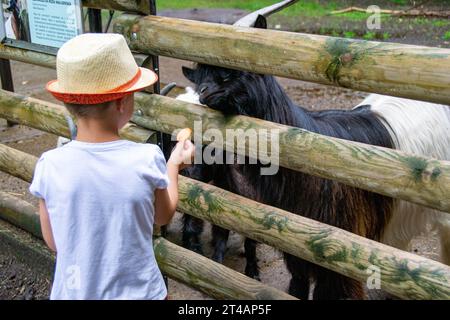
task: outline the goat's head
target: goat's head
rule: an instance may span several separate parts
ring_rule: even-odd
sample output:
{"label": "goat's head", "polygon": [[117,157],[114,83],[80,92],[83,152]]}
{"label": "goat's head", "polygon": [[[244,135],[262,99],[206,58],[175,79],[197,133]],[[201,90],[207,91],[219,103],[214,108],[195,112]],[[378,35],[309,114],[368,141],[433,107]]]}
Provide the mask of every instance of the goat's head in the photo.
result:
{"label": "goat's head", "polygon": [[185,77],[195,84],[200,103],[209,107],[227,114],[236,114],[255,115],[254,105],[253,101],[257,100],[258,96],[262,92],[260,88],[264,85],[263,76],[253,73],[206,65],[198,64],[194,70],[183,66],[183,73]]}
{"label": "goat's head", "polygon": [[[183,67],[183,73],[186,78],[195,84],[200,103],[228,114],[240,114],[254,116],[258,117],[264,110],[257,106],[265,105],[260,99],[264,99],[261,93],[266,91],[269,77],[255,73],[202,64],[197,64],[195,69]],[[275,12],[298,1],[296,0],[287,0],[275,4],[252,13],[238,20],[234,25],[242,27],[252,27],[266,29],[267,25],[266,17]]]}

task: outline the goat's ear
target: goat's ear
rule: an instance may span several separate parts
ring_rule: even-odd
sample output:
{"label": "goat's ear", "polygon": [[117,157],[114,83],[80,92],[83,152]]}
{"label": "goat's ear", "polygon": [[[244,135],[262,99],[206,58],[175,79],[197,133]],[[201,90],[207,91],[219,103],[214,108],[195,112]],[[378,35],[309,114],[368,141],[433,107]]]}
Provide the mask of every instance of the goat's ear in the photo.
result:
{"label": "goat's ear", "polygon": [[267,21],[265,17],[261,15],[258,15],[257,19],[256,19],[254,27],[256,28],[267,29]]}
{"label": "goat's ear", "polygon": [[190,81],[194,83],[195,83],[195,70],[184,66],[182,66],[182,72],[185,77]]}

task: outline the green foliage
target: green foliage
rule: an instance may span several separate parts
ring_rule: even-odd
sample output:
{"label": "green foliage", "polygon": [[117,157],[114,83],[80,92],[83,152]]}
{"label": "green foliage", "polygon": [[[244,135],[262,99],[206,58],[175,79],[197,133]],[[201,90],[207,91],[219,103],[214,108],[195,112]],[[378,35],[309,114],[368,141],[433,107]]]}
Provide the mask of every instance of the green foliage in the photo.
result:
{"label": "green foliage", "polygon": [[443,37],[444,40],[450,40],[450,30],[446,32],[445,33]]}
{"label": "green foliage", "polygon": [[444,27],[448,25],[450,25],[450,21],[441,19],[437,20],[436,20],[432,22],[433,26],[438,27]]}
{"label": "green foliage", "polygon": [[363,39],[368,40],[372,40],[376,38],[376,33],[374,32],[367,32],[363,35]]}
{"label": "green foliage", "polygon": [[414,23],[419,24],[426,24],[430,21],[427,18],[423,17],[418,17],[414,19]]}
{"label": "green foliage", "polygon": [[406,5],[408,2],[408,0],[389,0],[393,3],[399,5]]}
{"label": "green foliage", "polygon": [[[372,14],[373,13],[368,13],[356,11],[352,12],[349,12],[343,13],[336,15],[336,17],[343,18],[347,19],[345,20],[360,21],[366,21]],[[386,18],[391,16],[390,14],[386,14],[384,13],[380,15],[381,17],[381,19]]]}
{"label": "green foliage", "polygon": [[354,38],[356,37],[356,33],[352,31],[345,31],[344,33],[344,37],[347,38]]}
{"label": "green foliage", "polygon": [[383,38],[383,40],[387,40],[390,39],[391,35],[389,32],[384,32],[382,36]]}
{"label": "green foliage", "polygon": [[[229,0],[225,1],[221,0],[185,0],[181,1],[177,0],[164,0],[162,1],[157,1],[158,10],[167,9],[179,9],[202,8],[233,8],[247,10],[256,10],[275,3],[277,1],[271,0],[255,0],[251,1],[233,0]],[[330,12],[337,9],[335,2],[322,3],[312,0],[307,0],[305,1],[301,1],[281,11],[280,14],[294,16],[313,16],[315,17],[324,16]]]}
{"label": "green foliage", "polygon": [[336,30],[332,30],[331,35],[331,36],[336,37],[340,37],[340,32],[339,34]]}
{"label": "green foliage", "polygon": [[340,18],[345,18],[345,19],[357,21],[365,20],[372,14],[368,14],[364,12],[359,12],[356,11],[352,12],[342,13],[338,15],[335,15]]}

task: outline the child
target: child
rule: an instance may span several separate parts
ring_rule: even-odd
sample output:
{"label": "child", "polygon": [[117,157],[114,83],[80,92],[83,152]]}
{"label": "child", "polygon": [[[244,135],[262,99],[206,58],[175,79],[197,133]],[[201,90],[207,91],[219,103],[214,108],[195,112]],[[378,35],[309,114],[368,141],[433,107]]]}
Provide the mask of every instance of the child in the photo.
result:
{"label": "child", "polygon": [[48,246],[57,253],[57,259],[51,299],[166,299],[167,291],[153,252],[152,241],[153,224],[164,225],[170,221],[175,211],[178,199],[178,171],[193,159],[194,147],[188,139],[177,144],[167,164],[160,149],[156,145],[136,143],[120,139],[118,132],[129,120],[133,111],[133,93],[154,83],[158,79],[152,71],[138,67],[123,37],[116,34],[84,34],[74,38],[63,45],[57,55],[57,80],[49,82],[46,87],[56,98],[64,102],[69,111],[77,118],[78,132],[76,139],[62,147],[44,153],[38,161],[30,191],[34,195],[40,198],[40,216],[43,235]]}

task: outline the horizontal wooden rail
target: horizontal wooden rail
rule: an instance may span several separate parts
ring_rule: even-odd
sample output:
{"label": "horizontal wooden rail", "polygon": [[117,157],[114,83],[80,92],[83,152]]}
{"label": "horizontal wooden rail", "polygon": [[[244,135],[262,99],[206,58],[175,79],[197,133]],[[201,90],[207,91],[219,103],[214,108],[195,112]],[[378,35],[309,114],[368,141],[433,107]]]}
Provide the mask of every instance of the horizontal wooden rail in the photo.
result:
{"label": "horizontal wooden rail", "polygon": [[450,104],[450,49],[408,45],[393,43],[356,40],[290,32],[249,28],[156,16],[138,16],[125,14],[115,19],[114,32],[123,34],[128,40],[131,48],[142,53],[168,56],[208,64],[297,79],[359,90],[446,104]]}
{"label": "horizontal wooden rail", "polygon": [[[176,25],[186,23],[189,28],[194,28],[199,22],[158,17],[148,17],[149,21],[160,28],[167,28],[168,37],[159,35],[151,30],[143,33],[152,35],[151,42],[145,43],[133,41],[130,47],[142,50],[141,46],[149,46],[143,52],[158,54],[218,65],[306,80],[321,83],[339,85],[360,90],[413,98],[421,100],[450,104],[450,75],[449,71],[450,57],[450,50],[446,49],[412,46],[387,43],[379,43],[265,30],[250,29],[243,32],[237,32],[235,27],[221,25],[207,24],[208,28],[224,28],[217,38],[205,34],[189,33],[179,30],[171,31]],[[0,58],[20,61],[55,69],[55,56],[0,44]],[[259,53],[267,51],[255,50],[250,46],[252,33],[259,34],[254,40],[260,46],[284,46],[274,41],[264,44],[269,38],[262,37],[261,32],[275,33],[283,39],[292,37],[296,39],[287,54],[273,54],[264,61],[266,55]],[[116,31],[130,36],[134,23],[140,21],[140,16],[125,15],[116,27]],[[231,31],[225,28],[231,28],[232,34],[246,36],[238,43],[242,45],[248,43],[249,48],[231,47],[224,51],[223,46],[234,46],[234,42],[221,40]],[[358,58],[355,63],[345,63],[345,58],[360,51],[364,52],[364,59]],[[258,59],[259,63],[255,64],[240,52],[243,51],[248,56],[258,52],[254,59]],[[317,58],[326,68],[319,68],[313,62],[311,55]],[[341,80],[337,83],[329,80],[327,76],[330,72]],[[334,56],[327,51],[334,47],[329,45],[334,43],[335,51]],[[141,64],[142,56],[135,54],[136,61]],[[153,19],[163,19],[164,23],[160,26]],[[287,60],[274,64],[273,59]],[[376,62],[366,63],[373,56]],[[391,62],[383,67],[384,59]],[[209,49],[208,45],[213,41],[215,45]],[[362,49],[369,46],[373,52]],[[178,36],[183,37],[183,41],[177,41]],[[175,20],[174,26],[171,26],[171,20]],[[292,55],[292,51],[298,51],[296,55]],[[349,84],[342,81],[348,78]],[[203,45],[202,38],[208,43]],[[196,41],[190,38],[199,37]],[[222,53],[215,58],[214,54]],[[232,53],[239,56],[233,58]],[[305,55],[305,49],[309,54]]]}
{"label": "horizontal wooden rail", "polygon": [[[49,102],[24,96],[14,93],[8,91],[0,90],[0,117],[11,121],[20,123],[27,126],[65,137],[69,137],[70,133],[65,119],[71,115],[63,106]],[[150,138],[150,142],[155,142],[156,138],[153,132],[142,128],[132,124],[128,124],[119,132],[123,138],[140,142],[147,142]]]}
{"label": "horizontal wooden rail", "polygon": [[[153,130],[171,133],[177,129],[185,127],[193,128],[194,121],[201,121],[203,132],[212,128],[220,130],[225,137],[227,129],[241,129],[245,131],[239,135],[240,140],[246,140],[244,136],[246,129],[279,129],[280,154],[279,155],[280,165],[285,167],[341,182],[356,187],[412,202],[450,213],[450,162],[409,155],[394,150],[328,137],[303,130],[244,116],[225,117],[219,112],[210,109],[165,97],[140,93],[136,95],[136,108],[141,110],[147,117],[140,117],[139,124]],[[69,135],[65,119],[69,113],[61,106],[33,98],[28,98],[6,91],[0,91],[0,117],[55,134]],[[139,136],[138,142],[148,141],[148,131],[136,126],[129,125],[122,130],[122,136],[127,139],[134,140]],[[225,145],[216,146],[245,155],[245,149],[236,149],[236,146],[228,145],[225,139]],[[256,151],[250,144],[249,149],[250,154],[257,156]],[[156,141],[154,134],[151,141]]]}
{"label": "horizontal wooden rail", "polygon": [[[276,247],[281,250],[317,264],[352,278],[365,282],[369,275],[366,270],[374,266],[380,268],[381,288],[399,297],[410,299],[450,299],[450,267],[435,261],[402,251],[356,235],[347,231],[250,200],[210,185],[180,176],[179,185],[180,198],[178,209],[183,212],[208,221],[219,226],[238,232],[250,238]],[[27,181],[31,181],[33,171],[37,158],[33,156],[0,144],[0,171],[8,173]]]}
{"label": "horizontal wooden rail", "polygon": [[[5,59],[17,61],[54,69],[56,68],[56,56],[51,53],[38,52],[10,46],[0,43],[0,58]],[[143,54],[135,53],[133,55],[138,65],[141,65],[148,56]]]}
{"label": "horizontal wooden rail", "polygon": [[0,43],[0,58],[5,59],[18,61],[32,64],[44,67],[56,69],[56,56],[49,53],[48,54],[24,49],[15,47],[13,47]]}
{"label": "horizontal wooden rail", "polygon": [[[217,263],[200,255],[176,245],[165,239],[159,237],[154,239],[153,244],[157,261],[162,272],[171,278],[177,280],[197,289],[217,299],[234,299],[271,300],[275,299],[290,300],[295,298],[281,291],[250,278],[223,265]],[[4,219],[10,223],[31,233],[37,237],[42,239],[39,217],[35,207],[29,203],[21,199],[4,192],[0,192],[0,219]],[[24,157],[26,162],[31,163],[36,161],[35,156]]]}
{"label": "horizontal wooden rail", "polygon": [[197,289],[208,295],[218,299],[273,300],[295,300],[293,296],[248,277],[225,266],[177,245],[161,237],[154,239],[154,247],[156,259],[161,270],[171,278],[184,283],[189,286]]}
{"label": "horizontal wooden rail", "polygon": [[[279,164],[284,167],[341,182],[352,186],[427,206],[450,213],[450,162],[417,156],[385,148],[324,136],[304,130],[244,116],[225,116],[219,111],[157,95],[137,94],[135,99],[137,106],[146,117],[139,123],[150,129],[171,133],[177,129],[187,127],[194,128],[194,121],[201,123],[203,133],[210,129],[219,130],[224,138],[223,145],[215,141],[211,142],[214,146],[245,155],[245,152],[255,158],[260,157],[257,144],[249,142],[247,134],[255,130],[279,130]],[[226,139],[227,130],[235,130],[238,141],[245,141],[245,148],[234,143],[234,139]],[[238,129],[242,130],[239,134]]]}
{"label": "horizontal wooden rail", "polygon": [[36,210],[35,206],[7,192],[0,191],[0,218],[31,233],[33,235],[40,238],[42,237],[42,234],[40,226],[39,216]]}

